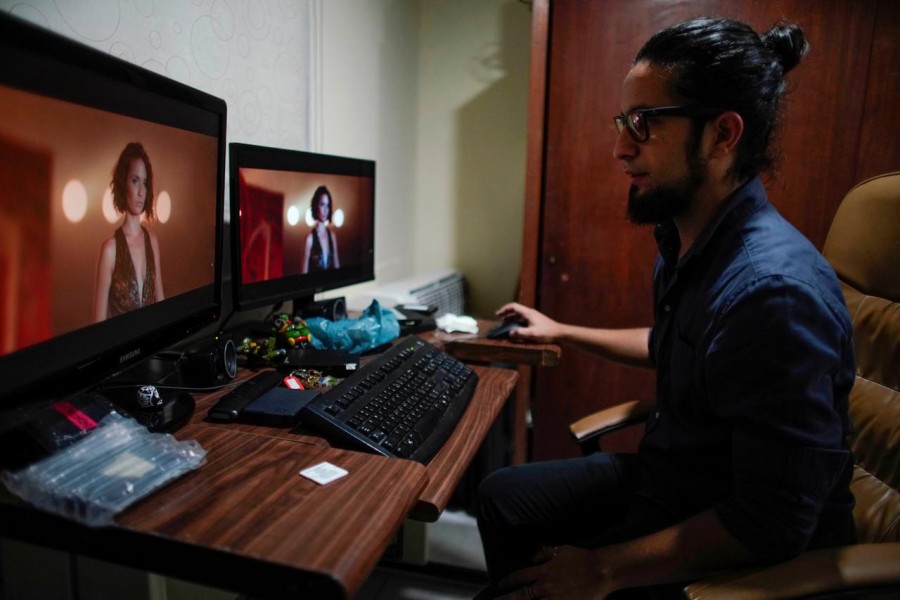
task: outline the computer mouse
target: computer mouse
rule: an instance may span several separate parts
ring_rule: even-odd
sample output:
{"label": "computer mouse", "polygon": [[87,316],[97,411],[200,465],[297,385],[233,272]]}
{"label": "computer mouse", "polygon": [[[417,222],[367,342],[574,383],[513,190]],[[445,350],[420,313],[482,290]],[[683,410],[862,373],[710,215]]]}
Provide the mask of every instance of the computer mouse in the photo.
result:
{"label": "computer mouse", "polygon": [[527,320],[516,317],[514,318],[504,320],[492,328],[487,332],[486,337],[490,339],[508,339],[510,332],[519,327],[523,327],[528,325]]}

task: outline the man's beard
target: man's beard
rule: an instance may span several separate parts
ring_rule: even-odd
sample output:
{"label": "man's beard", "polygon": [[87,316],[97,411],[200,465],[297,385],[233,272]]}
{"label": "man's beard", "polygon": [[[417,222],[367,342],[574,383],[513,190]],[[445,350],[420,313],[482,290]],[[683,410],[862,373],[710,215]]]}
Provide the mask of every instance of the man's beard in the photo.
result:
{"label": "man's beard", "polygon": [[699,148],[701,130],[695,130],[693,135],[687,140],[685,147],[687,174],[683,179],[674,183],[658,187],[642,194],[638,193],[635,185],[630,186],[627,210],[628,220],[635,224],[655,224],[665,222],[685,214],[692,208],[696,192],[706,180],[706,162],[700,157]]}

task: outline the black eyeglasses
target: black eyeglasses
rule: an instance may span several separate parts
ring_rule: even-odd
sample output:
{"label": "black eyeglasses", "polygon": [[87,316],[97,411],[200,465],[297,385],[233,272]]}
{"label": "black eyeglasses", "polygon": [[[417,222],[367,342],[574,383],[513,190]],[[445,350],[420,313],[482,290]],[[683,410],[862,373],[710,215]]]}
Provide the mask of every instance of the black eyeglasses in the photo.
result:
{"label": "black eyeglasses", "polygon": [[688,106],[667,106],[665,107],[658,107],[638,109],[622,114],[613,117],[616,128],[619,134],[625,127],[636,142],[644,142],[650,138],[649,126],[647,122],[648,117],[682,116],[693,117],[706,117],[715,115],[719,112],[710,109]]}

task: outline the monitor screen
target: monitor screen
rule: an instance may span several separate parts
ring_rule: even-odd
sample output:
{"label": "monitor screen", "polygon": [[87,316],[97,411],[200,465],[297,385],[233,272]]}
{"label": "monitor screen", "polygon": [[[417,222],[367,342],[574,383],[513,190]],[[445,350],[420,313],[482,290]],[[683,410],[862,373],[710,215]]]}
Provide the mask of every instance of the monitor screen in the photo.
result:
{"label": "monitor screen", "polygon": [[374,279],[375,162],[368,160],[241,144],[230,144],[230,191],[232,235],[232,273],[235,308],[243,310],[292,301],[296,310],[313,300],[314,294]]}
{"label": "monitor screen", "polygon": [[0,416],[22,409],[36,399],[83,388],[147,357],[217,320],[221,306],[221,269],[224,198],[226,105],[222,100],[11,17],[0,14],[0,221]]}

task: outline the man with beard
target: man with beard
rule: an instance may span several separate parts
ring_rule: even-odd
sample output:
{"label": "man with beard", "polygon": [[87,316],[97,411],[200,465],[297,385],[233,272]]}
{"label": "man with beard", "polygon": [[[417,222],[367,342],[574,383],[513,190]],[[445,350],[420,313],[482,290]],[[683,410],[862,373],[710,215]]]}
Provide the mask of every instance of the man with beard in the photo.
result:
{"label": "man with beard", "polygon": [[512,339],[570,344],[627,364],[656,369],[656,405],[636,454],[608,454],[516,466],[495,472],[480,485],[479,525],[492,586],[477,597],[576,599],[651,593],[653,597],[676,595],[685,582],[721,569],[784,560],[808,549],[852,542],[855,538],[849,482],[853,464],[844,437],[848,431],[847,400],[854,376],[851,324],[835,274],[815,248],[770,205],[758,174],[771,167],[769,148],[786,73],[800,62],[808,47],[802,31],[795,24],[781,23],[760,36],[741,22],[699,18],[658,32],[641,48],[621,88],[621,114],[614,118],[619,133],[614,152],[631,181],[627,216],[635,223],[653,224],[659,250],[653,280],[655,322],[651,327],[619,330],[590,328],[560,323],[535,310],[513,302],[496,314],[528,321],[513,332]]}

